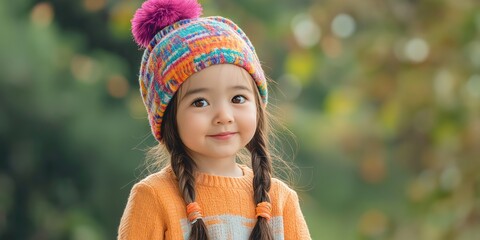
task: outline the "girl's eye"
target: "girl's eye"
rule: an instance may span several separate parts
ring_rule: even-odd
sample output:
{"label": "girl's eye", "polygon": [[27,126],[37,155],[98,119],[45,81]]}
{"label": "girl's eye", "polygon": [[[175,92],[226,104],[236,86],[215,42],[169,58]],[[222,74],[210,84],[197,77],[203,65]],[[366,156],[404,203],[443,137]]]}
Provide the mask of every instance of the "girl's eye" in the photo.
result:
{"label": "girl's eye", "polygon": [[195,107],[205,107],[209,104],[208,103],[205,99],[198,99],[196,100],[191,104]]}
{"label": "girl's eye", "polygon": [[236,96],[232,99],[233,104],[234,103],[243,103],[247,100],[246,99],[245,97],[241,95],[238,95]]}

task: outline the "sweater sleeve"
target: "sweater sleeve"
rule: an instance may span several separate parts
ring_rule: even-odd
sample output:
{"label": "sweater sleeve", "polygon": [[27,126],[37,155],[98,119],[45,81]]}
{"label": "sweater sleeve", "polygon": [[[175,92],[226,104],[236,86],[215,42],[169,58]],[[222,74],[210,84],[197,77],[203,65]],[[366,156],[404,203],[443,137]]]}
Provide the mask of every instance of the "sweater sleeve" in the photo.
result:
{"label": "sweater sleeve", "polygon": [[284,213],[283,215],[285,234],[285,240],[294,240],[292,239],[298,240],[311,239],[310,234],[303,215],[300,208],[298,196],[296,192],[292,190],[289,195],[285,204]]}
{"label": "sweater sleeve", "polygon": [[123,240],[148,239],[164,239],[165,224],[161,217],[161,209],[154,189],[146,183],[142,182],[135,184],[131,191],[127,204],[120,222],[117,240]]}

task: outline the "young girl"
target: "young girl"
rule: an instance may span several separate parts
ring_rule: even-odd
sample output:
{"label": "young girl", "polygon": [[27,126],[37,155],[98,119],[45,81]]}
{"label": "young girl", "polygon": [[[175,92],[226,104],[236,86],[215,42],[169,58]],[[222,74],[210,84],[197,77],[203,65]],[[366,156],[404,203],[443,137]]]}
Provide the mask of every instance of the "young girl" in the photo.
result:
{"label": "young girl", "polygon": [[[137,10],[132,21],[132,32],[137,43],[146,49],[142,58],[139,80],[141,92],[148,114],[152,132],[169,157],[170,163],[160,171],[151,175],[133,186],[119,228],[118,239],[239,239],[310,239],[310,235],[300,208],[297,194],[285,184],[271,176],[272,168],[268,140],[269,132],[266,111],[267,96],[266,79],[252,44],[242,30],[231,21],[222,17],[199,17],[202,9],[196,0],[148,0]],[[245,148],[249,151],[252,168],[236,163],[237,153]]]}

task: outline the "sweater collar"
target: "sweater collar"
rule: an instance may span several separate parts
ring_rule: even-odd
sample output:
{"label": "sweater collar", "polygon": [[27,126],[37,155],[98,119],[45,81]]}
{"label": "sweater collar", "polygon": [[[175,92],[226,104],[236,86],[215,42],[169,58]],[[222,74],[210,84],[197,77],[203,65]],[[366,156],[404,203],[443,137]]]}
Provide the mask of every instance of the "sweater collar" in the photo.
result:
{"label": "sweater collar", "polygon": [[[232,188],[244,188],[251,189],[253,186],[253,173],[252,169],[245,165],[238,164],[240,168],[241,168],[243,172],[243,176],[239,177],[230,177],[213,175],[205,173],[199,172],[196,173],[196,184],[198,185],[211,187]],[[174,172],[169,165],[166,170],[171,173],[172,177],[176,178]]]}
{"label": "sweater collar", "polygon": [[239,164],[239,166],[243,172],[243,176],[239,177],[229,177],[213,175],[200,172],[197,173],[196,178],[196,183],[200,185],[215,187],[238,188],[252,188],[253,180],[253,171],[248,167],[244,165]]}

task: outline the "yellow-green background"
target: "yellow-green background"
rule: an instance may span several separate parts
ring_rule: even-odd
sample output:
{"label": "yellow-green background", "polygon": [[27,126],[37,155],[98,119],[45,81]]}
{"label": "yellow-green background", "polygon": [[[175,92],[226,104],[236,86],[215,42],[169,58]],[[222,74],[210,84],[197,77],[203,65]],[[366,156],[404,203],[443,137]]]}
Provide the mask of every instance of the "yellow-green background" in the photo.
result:
{"label": "yellow-green background", "polygon": [[[313,239],[480,239],[480,4],[474,0],[241,0],[201,0],[205,15],[221,15],[232,19],[243,28],[254,44],[267,74],[279,83],[271,87],[271,102],[297,139],[283,146],[298,165],[297,181],[293,183],[299,194],[303,210]],[[138,90],[137,74],[142,52],[133,42],[130,31],[130,20],[141,0],[53,0],[49,1],[13,0],[0,2],[0,239],[113,239],[132,184],[144,176],[144,149],[154,144]]]}

